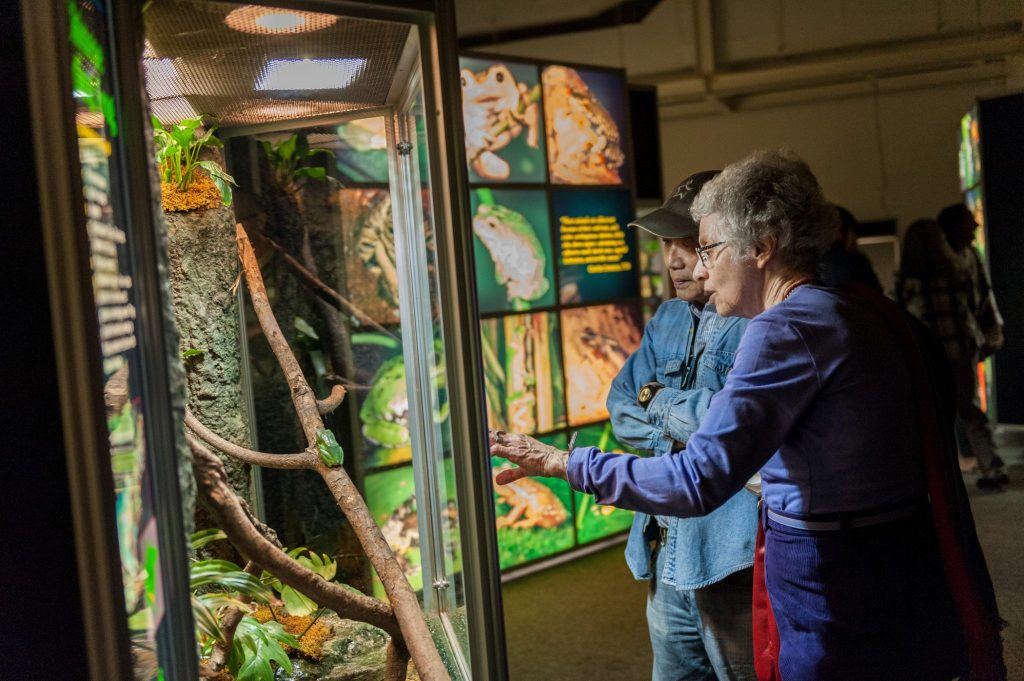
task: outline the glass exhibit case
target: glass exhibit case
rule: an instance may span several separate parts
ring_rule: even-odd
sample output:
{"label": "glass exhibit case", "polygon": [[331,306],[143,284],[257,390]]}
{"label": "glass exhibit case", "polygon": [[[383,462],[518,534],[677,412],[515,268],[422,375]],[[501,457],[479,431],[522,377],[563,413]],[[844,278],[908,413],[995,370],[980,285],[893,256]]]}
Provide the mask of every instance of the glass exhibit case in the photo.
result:
{"label": "glass exhibit case", "polygon": [[1016,94],[996,98],[979,100],[974,108],[963,116],[958,133],[960,186],[965,202],[978,224],[975,243],[990,274],[992,289],[1003,317],[1005,343],[1004,348],[978,365],[979,403],[992,419],[1003,423],[1024,424],[1024,408],[1021,401],[1024,391],[1018,378],[1024,371],[1024,324],[1019,320],[1024,308],[1019,292],[1024,284],[1017,259],[1024,248],[1024,199],[1020,191],[1024,178],[1019,159],[1024,148],[1024,95]]}
{"label": "glass exhibit case", "polygon": [[[470,279],[474,245],[463,217],[468,208],[451,4],[434,2],[249,4],[174,0],[143,2],[23,2],[35,117],[47,127],[36,138],[40,185],[49,186],[52,209],[43,224],[52,254],[50,280],[69,330],[57,344],[69,393],[94,406],[73,439],[92,439],[82,463],[102,472],[74,482],[77,508],[96,517],[76,535],[81,557],[99,581],[94,605],[119,604],[90,625],[94,678],[193,679],[198,677],[342,679],[362,671],[401,679],[409,656],[420,678],[505,679],[495,511],[486,442],[479,327]],[[618,320],[636,320],[636,312],[610,304],[592,320],[571,320],[573,309],[524,316],[490,331],[555,357],[557,325],[587,325],[584,337]],[[568,405],[533,410],[540,432],[596,420],[585,412],[587,397],[557,375],[539,383],[545,393],[574,395]],[[532,301],[556,301],[550,257],[541,283],[492,296],[495,310],[528,310]],[[608,214],[629,208],[629,191],[609,194]],[[484,212],[506,197],[479,194],[473,196],[473,209]],[[564,214],[572,216],[582,198],[566,192]],[[510,341],[488,351],[510,363]],[[580,301],[607,297],[576,284]],[[567,509],[573,504],[567,487],[557,492]],[[502,420],[524,411],[510,402]]]}

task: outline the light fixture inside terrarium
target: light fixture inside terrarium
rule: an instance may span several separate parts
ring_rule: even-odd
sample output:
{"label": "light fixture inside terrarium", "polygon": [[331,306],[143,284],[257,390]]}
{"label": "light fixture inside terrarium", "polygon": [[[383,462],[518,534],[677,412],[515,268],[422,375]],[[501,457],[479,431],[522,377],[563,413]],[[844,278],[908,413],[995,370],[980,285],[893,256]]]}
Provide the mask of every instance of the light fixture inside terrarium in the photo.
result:
{"label": "light fixture inside terrarium", "polygon": [[249,5],[231,11],[225,18],[225,23],[230,27],[241,32],[259,34],[290,34],[316,31],[333,25],[337,20],[336,16],[320,13],[271,8]]}
{"label": "light fixture inside terrarium", "polygon": [[285,59],[269,61],[264,68],[256,85],[256,89],[260,91],[308,90],[319,90],[342,89],[350,84],[362,73],[367,60],[363,58],[344,58],[340,59]]}
{"label": "light fixture inside terrarium", "polygon": [[415,52],[405,50],[414,36],[408,24],[287,9],[201,0],[154,0],[145,13],[146,39],[144,54],[147,88],[153,113],[165,126],[202,113],[218,118],[220,129],[262,124],[286,118],[315,118],[367,108],[386,106],[396,93],[391,90],[395,75],[414,67]]}

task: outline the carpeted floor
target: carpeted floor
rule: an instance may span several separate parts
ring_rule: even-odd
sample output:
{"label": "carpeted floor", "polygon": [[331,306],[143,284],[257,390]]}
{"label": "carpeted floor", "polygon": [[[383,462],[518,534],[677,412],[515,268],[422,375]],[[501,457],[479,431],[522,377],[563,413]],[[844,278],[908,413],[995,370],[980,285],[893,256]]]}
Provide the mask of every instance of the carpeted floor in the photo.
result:
{"label": "carpeted floor", "polygon": [[[644,615],[646,584],[633,580],[623,561],[621,544],[573,562],[508,583],[503,591],[511,681],[645,681],[649,678],[651,657]],[[999,431],[1000,453],[1010,466],[1011,485],[1003,492],[982,492],[975,487],[976,474],[965,474],[978,529],[994,580],[1002,616],[1010,624],[1004,632],[1005,655],[1010,681],[1024,681],[1024,429]]]}

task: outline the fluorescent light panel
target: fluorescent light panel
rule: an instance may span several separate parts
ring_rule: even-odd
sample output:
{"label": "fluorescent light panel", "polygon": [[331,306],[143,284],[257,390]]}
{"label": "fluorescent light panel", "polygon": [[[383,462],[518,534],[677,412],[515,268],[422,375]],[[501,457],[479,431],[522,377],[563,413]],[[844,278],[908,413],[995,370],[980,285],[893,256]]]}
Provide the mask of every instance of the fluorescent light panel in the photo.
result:
{"label": "fluorescent light panel", "polygon": [[345,88],[355,80],[364,70],[367,60],[363,58],[336,59],[271,60],[265,65],[255,89],[262,91],[318,90]]}

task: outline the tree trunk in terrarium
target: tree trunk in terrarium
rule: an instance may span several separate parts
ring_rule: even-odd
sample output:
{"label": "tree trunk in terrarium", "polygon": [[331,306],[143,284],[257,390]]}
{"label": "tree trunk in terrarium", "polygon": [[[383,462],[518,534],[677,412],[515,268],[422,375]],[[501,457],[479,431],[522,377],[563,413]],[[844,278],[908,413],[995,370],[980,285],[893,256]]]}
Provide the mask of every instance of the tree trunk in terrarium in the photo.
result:
{"label": "tree trunk in terrarium", "polygon": [[[228,440],[247,448],[251,443],[241,384],[239,314],[236,291],[240,272],[234,239],[235,215],[201,166],[194,171],[192,186],[182,190],[173,179],[162,183],[162,202],[166,227],[171,298],[180,338],[179,348],[186,370],[187,406],[200,419],[211,424]],[[250,501],[251,474],[249,465],[224,458],[232,487]],[[209,528],[213,521],[197,507],[196,527]],[[213,163],[223,163],[219,153],[205,148],[203,156],[217,156]],[[237,559],[236,555],[228,554],[220,557]],[[189,210],[173,210],[182,206]]]}

